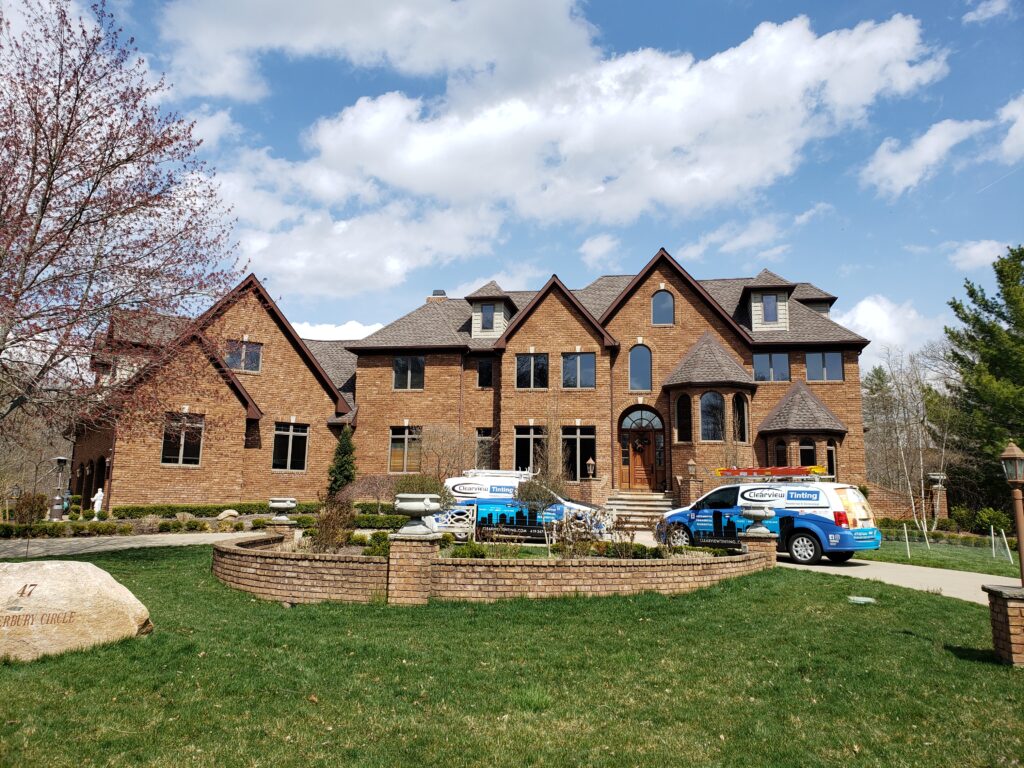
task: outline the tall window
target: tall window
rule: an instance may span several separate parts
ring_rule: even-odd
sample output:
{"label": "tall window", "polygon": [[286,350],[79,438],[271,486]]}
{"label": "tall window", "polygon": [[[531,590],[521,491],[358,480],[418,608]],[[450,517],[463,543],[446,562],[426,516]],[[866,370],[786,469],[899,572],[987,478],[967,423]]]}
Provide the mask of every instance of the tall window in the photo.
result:
{"label": "tall window", "polygon": [[837,471],[838,467],[837,462],[837,443],[833,440],[829,440],[826,446],[827,474],[835,480],[838,476]]}
{"label": "tall window", "polygon": [[171,465],[195,466],[200,464],[201,449],[204,426],[204,417],[200,415],[179,413],[167,413],[162,445],[161,463]]}
{"label": "tall window", "polygon": [[562,357],[562,387],[567,388],[596,388],[596,353],[564,353]]}
{"label": "tall window", "polygon": [[415,473],[421,471],[421,427],[391,427],[389,466],[389,472],[396,473]]}
{"label": "tall window", "polygon": [[778,323],[778,298],[776,294],[762,294],[763,320],[764,324]]}
{"label": "tall window", "polygon": [[228,367],[236,371],[257,372],[261,371],[262,344],[248,341],[228,340],[225,361]]}
{"label": "tall window", "polygon": [[308,425],[278,422],[275,425],[272,465],[272,469],[300,471],[305,470],[308,438]]}
{"label": "tall window", "polygon": [[652,358],[650,349],[643,345],[635,345],[629,352],[629,390],[634,391],[650,391],[652,387]]}
{"label": "tall window", "polygon": [[663,290],[659,290],[652,296],[652,323],[655,325],[670,325],[674,324],[674,296],[669,291]]}
{"label": "tall window", "polygon": [[567,479],[574,481],[591,476],[587,462],[592,460],[595,464],[596,473],[596,427],[573,426],[562,428],[562,459],[565,466]]}
{"label": "tall window", "polygon": [[394,383],[394,390],[422,390],[424,386],[424,380],[425,360],[424,356],[396,356],[393,361]]}
{"label": "tall window", "polygon": [[494,329],[495,304],[481,304],[481,330],[485,330],[489,331]]}
{"label": "tall window", "polygon": [[479,358],[477,362],[477,386],[480,388],[491,388],[493,385],[493,358]]}
{"label": "tall window", "polygon": [[516,355],[516,386],[520,389],[546,389],[548,385],[548,356],[545,352],[537,354],[522,354]]}
{"label": "tall window", "polygon": [[744,395],[738,393],[733,395],[733,437],[735,442],[742,443],[748,442],[748,432],[747,401]]}
{"label": "tall window", "polygon": [[533,426],[516,426],[515,431],[515,469],[518,470],[538,472],[546,468],[547,460],[547,438],[545,428]]}
{"label": "tall window", "polygon": [[676,438],[677,442],[691,442],[693,437],[692,432],[692,401],[690,395],[686,394],[681,394],[676,401],[676,425],[677,431]]}
{"label": "tall window", "polygon": [[476,458],[475,467],[478,469],[494,469],[493,454],[493,433],[491,428],[476,428]]}
{"label": "tall window", "polygon": [[808,438],[805,438],[800,441],[799,448],[799,466],[812,466],[816,464],[816,455],[814,441]]}
{"label": "tall window", "polygon": [[716,392],[706,392],[700,397],[701,415],[701,440],[706,441],[723,441],[725,433],[725,404],[723,396]]}
{"label": "tall window", "polygon": [[844,381],[842,352],[808,352],[806,357],[807,381]]}
{"label": "tall window", "polygon": [[774,466],[781,467],[785,467],[789,465],[788,452],[786,442],[780,439],[775,443],[774,450]]}
{"label": "tall window", "polygon": [[757,353],[753,355],[754,375],[755,381],[790,381],[790,370],[788,353]]}

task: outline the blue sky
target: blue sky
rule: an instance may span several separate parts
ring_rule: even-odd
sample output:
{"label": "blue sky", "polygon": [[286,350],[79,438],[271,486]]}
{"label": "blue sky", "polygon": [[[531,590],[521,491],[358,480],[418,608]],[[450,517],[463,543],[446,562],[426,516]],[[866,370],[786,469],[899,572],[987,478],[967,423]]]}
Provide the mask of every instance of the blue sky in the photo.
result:
{"label": "blue sky", "polygon": [[741,276],[767,267],[795,280],[809,280],[840,296],[834,315],[876,341],[872,356],[889,344],[913,348],[941,333],[948,298],[960,292],[964,277],[990,284],[990,259],[1024,239],[1024,2],[1017,0],[810,2],[699,0],[576,3],[569,0],[412,0],[388,3],[171,0],[166,3],[120,0],[113,9],[156,71],[164,71],[175,87],[168,106],[192,117],[239,221],[239,249],[299,327],[316,336],[352,336],[413,309],[435,287],[458,296],[494,276],[507,288],[538,287],[554,271],[571,286],[583,286],[602,273],[634,273],[663,245],[698,278]]}

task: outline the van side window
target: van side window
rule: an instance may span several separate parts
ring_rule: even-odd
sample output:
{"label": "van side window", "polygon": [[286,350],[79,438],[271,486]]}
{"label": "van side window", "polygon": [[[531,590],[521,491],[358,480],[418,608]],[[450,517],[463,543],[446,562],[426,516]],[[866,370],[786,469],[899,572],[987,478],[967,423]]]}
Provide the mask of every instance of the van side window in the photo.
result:
{"label": "van side window", "polygon": [[703,500],[699,503],[700,509],[729,509],[737,506],[738,494],[739,488],[736,486],[718,489],[710,494]]}

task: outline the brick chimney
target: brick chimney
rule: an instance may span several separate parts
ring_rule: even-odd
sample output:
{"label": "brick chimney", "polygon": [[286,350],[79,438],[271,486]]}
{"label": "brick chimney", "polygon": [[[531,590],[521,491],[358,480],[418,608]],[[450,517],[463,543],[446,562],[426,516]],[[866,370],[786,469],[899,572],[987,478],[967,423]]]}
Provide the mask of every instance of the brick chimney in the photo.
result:
{"label": "brick chimney", "polygon": [[429,303],[441,303],[446,301],[447,299],[446,291],[443,289],[434,289],[431,296],[427,297],[426,302]]}

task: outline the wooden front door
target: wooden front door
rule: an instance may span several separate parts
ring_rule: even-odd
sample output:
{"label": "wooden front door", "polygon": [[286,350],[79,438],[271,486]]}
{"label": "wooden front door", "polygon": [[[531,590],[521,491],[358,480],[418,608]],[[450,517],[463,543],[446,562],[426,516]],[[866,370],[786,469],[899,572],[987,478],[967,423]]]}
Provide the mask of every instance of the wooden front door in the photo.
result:
{"label": "wooden front door", "polygon": [[655,446],[655,432],[651,430],[626,430],[621,434],[623,453],[623,471],[622,476],[623,486],[630,489],[643,490],[654,490],[657,485],[657,470],[655,464],[656,457]]}

